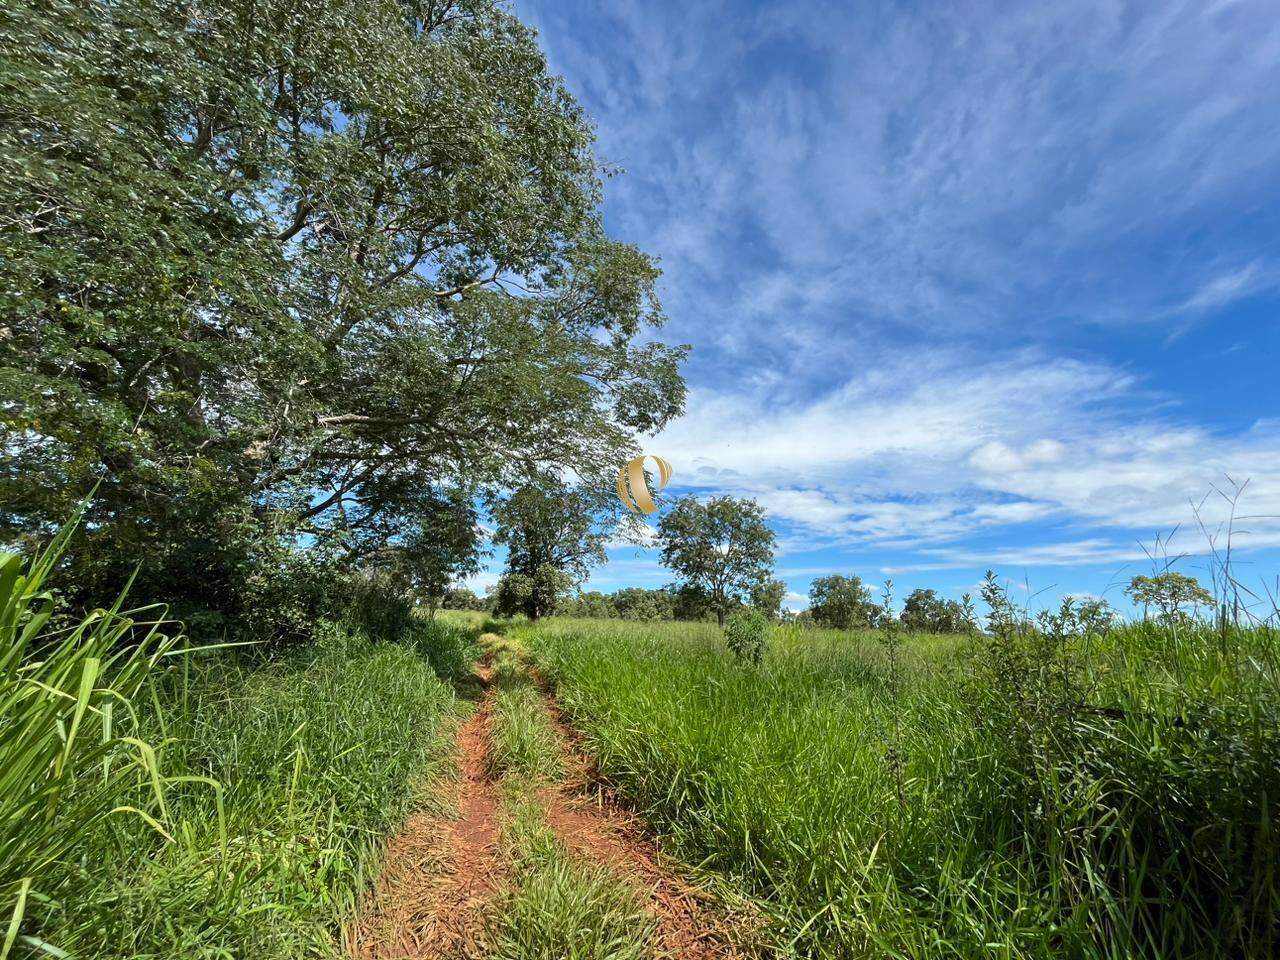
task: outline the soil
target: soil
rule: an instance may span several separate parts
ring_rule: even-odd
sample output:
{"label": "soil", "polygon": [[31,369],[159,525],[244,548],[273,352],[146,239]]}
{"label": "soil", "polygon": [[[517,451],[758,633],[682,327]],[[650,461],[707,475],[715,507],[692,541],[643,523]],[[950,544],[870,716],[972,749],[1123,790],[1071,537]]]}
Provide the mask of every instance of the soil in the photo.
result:
{"label": "soil", "polygon": [[493,901],[506,876],[498,855],[498,797],[486,767],[491,713],[488,687],[489,669],[477,666],[476,673],[486,689],[478,709],[458,728],[457,743],[459,778],[445,789],[440,805],[458,809],[457,819],[447,819],[426,811],[413,814],[388,844],[376,890],[358,924],[348,933],[348,953],[356,960],[415,960],[484,957]]}
{"label": "soil", "polygon": [[[358,923],[348,931],[348,951],[353,960],[437,960],[485,956],[495,903],[508,877],[500,852],[499,800],[486,763],[490,747],[491,700],[489,667],[478,665],[474,671],[485,689],[477,710],[460,726],[457,737],[458,779],[442,789],[437,808],[456,808],[454,820],[426,811],[413,814],[388,844],[379,881]],[[562,782],[540,789],[548,826],[576,856],[603,865],[636,890],[655,925],[656,954],[664,960],[728,960],[755,954],[750,945],[762,926],[758,914],[730,915],[719,901],[688,881],[663,857],[654,838],[599,780],[576,732],[566,722],[545,681],[531,670],[543,691],[550,716],[565,749],[567,773]]]}

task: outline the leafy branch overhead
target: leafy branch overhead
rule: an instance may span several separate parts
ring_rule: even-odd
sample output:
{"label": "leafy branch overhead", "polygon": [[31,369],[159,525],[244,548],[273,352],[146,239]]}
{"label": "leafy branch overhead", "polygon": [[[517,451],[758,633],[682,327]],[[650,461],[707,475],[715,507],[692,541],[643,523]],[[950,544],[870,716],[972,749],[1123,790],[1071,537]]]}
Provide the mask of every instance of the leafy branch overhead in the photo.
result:
{"label": "leafy branch overhead", "polygon": [[212,594],[268,540],[302,536],[364,554],[387,542],[434,489],[512,484],[536,471],[568,469],[602,483],[641,432],[657,430],[684,407],[683,348],[645,339],[663,320],[653,259],[604,235],[599,214],[600,186],[589,121],[547,65],[532,32],[494,1],[214,0],[197,8],[130,0],[109,4],[16,1],[3,15],[7,59],[0,120],[0,427],[0,521],[5,536],[58,521],[97,479],[102,483],[86,530],[113,550],[82,562],[86,590],[123,578],[129,553],[146,552],[153,579],[200,566]]}

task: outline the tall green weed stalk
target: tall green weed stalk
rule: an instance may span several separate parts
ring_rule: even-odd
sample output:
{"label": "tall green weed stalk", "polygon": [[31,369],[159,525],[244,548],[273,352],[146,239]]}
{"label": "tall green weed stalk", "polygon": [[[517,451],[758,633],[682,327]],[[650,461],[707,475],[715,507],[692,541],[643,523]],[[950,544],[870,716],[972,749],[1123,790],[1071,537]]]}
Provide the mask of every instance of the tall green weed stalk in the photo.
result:
{"label": "tall green weed stalk", "polygon": [[[110,609],[97,609],[66,625],[54,621],[55,601],[48,582],[76,526],[69,523],[42,552],[25,562],[15,554],[0,554],[0,915],[6,920],[0,945],[0,960],[20,949],[42,949],[42,941],[32,933],[41,915],[56,910],[70,876],[68,864],[78,845],[112,816],[136,816],[163,833],[164,795],[155,750],[135,735],[138,724],[137,701],[177,641],[160,629],[163,619],[160,607],[123,610],[123,594]],[[155,807],[148,813],[134,804],[140,791],[149,794]]]}

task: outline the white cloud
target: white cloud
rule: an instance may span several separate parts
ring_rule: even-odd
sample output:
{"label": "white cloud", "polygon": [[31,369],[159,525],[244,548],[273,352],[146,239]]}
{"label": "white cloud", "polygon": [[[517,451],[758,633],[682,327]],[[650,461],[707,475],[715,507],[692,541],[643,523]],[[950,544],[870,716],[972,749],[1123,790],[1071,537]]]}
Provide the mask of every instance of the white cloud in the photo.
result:
{"label": "white cloud", "polygon": [[[1249,514],[1280,514],[1280,423],[1262,422],[1243,432],[1227,436],[1142,412],[1156,399],[1127,373],[1102,365],[1017,353],[975,364],[971,356],[937,351],[909,356],[811,401],[772,409],[768,393],[694,391],[688,415],[653,442],[675,466],[673,485],[691,489],[726,490],[756,497],[774,519],[787,522],[793,532],[782,542],[786,552],[851,542],[920,550],[923,564],[953,566],[973,559],[938,544],[980,532],[996,533],[1034,522],[1087,525],[1106,535],[1016,551],[985,550],[980,561],[1020,565],[1124,561],[1139,555],[1137,539],[1184,524],[1184,535],[1204,547],[1189,505],[1229,476],[1253,480],[1244,502]],[[1280,544],[1280,523],[1264,517],[1243,525],[1251,532],[1239,541],[1244,547]],[[1203,508],[1213,524],[1223,516],[1226,504],[1215,496]]]}
{"label": "white cloud", "polygon": [[988,2],[907,6],[874,0],[857,11],[831,0],[802,0],[751,14],[719,2],[582,5],[524,0],[541,24],[553,59],[599,121],[601,152],[629,172],[609,185],[611,225],[664,258],[674,336],[759,371],[762,356],[784,369],[822,367],[858,355],[866,325],[896,324],[938,332],[1028,331],[1052,322],[1175,323],[1188,311],[1213,311],[1275,276],[1275,262],[1259,257],[1257,236],[1236,228],[1233,212],[1247,218],[1280,187],[1280,20],[1267,0],[1211,5],[1188,1],[1132,7],[1112,0],[1016,7]]}

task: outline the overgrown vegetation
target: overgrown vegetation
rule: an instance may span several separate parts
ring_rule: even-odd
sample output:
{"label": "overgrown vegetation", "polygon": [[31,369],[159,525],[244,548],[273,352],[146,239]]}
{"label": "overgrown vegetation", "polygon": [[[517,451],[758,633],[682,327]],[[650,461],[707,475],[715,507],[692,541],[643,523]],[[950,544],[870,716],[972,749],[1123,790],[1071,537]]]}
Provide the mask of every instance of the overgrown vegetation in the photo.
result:
{"label": "overgrown vegetation", "polygon": [[1280,782],[1280,639],[1272,630],[1147,621],[1102,630],[1073,603],[1034,622],[1017,612],[994,578],[987,584],[990,629],[965,635],[842,633],[775,626],[760,670],[741,670],[713,627],[554,620],[525,634],[607,777],[672,839],[679,852],[739,880],[774,906],[779,940],[808,956],[1180,958],[1272,957],[1280,939],[1280,852],[1274,817]]}
{"label": "overgrown vegetation", "polygon": [[445,756],[446,718],[456,707],[453,692],[436,674],[470,653],[470,634],[445,624],[410,623],[402,644],[374,643],[358,623],[320,623],[314,644],[269,664],[235,661],[222,651],[180,649],[156,611],[99,610],[65,627],[56,626],[47,579],[62,541],[24,567],[13,556],[0,560],[4,673],[0,681],[0,762],[5,788],[0,797],[0,909],[4,910],[7,955],[141,958],[334,955],[336,932],[368,879],[384,834],[417,801],[410,785],[422,782]]}
{"label": "overgrown vegetation", "polygon": [[491,765],[501,779],[502,837],[508,862],[513,865],[513,882],[502,901],[492,955],[499,960],[640,960],[652,956],[652,919],[644,913],[633,890],[610,869],[573,855],[546,822],[545,793],[563,773],[562,745],[547,713],[545,703],[517,649],[505,638],[487,634],[483,639],[494,658],[494,704]]}

